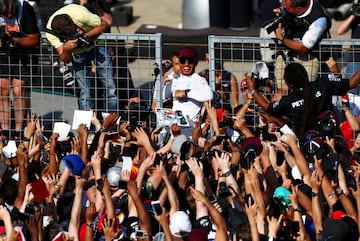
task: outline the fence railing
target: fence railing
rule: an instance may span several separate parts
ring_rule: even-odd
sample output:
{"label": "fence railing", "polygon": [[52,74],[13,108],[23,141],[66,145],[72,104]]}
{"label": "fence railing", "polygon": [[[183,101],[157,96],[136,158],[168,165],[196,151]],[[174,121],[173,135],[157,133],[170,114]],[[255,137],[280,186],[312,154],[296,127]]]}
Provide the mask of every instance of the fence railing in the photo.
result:
{"label": "fence railing", "polygon": [[[274,39],[253,37],[223,36],[212,36],[214,35],[208,37],[209,67],[209,81],[212,88],[215,89],[215,67],[219,62],[224,64],[224,69],[234,74],[237,77],[239,89],[245,73],[251,74],[252,68],[257,61],[262,61],[262,56],[267,55],[267,57],[272,56],[273,61],[268,64],[270,71],[270,77],[274,77],[274,65],[277,54],[286,52],[283,45],[277,44]],[[345,40],[341,39],[325,39],[321,41],[318,49],[313,51],[314,55],[319,57],[319,76],[326,75],[330,72],[325,62],[329,56],[333,56],[341,70],[342,75],[345,77],[347,72],[347,67],[349,62],[356,62],[360,60],[360,41],[352,39]],[[338,105],[339,99],[334,97],[334,103]],[[243,99],[240,91],[239,95],[240,103]],[[354,99],[353,102],[360,102]],[[253,115],[257,115],[257,113],[253,113]],[[356,70],[350,71],[351,72],[355,72]]]}
{"label": "fence railing", "polygon": [[[162,82],[162,74],[155,76],[154,73],[157,67],[161,74],[162,52],[162,43],[161,34],[103,34],[95,44],[103,44],[110,48],[113,58],[113,63],[114,77],[118,86],[119,112],[124,112],[130,97],[137,96],[141,96],[147,105],[152,101],[155,78],[159,79],[158,83]],[[59,121],[64,121],[72,124],[74,110],[78,109],[77,100],[76,96],[78,91],[74,81],[74,75],[71,64],[65,66],[59,65],[59,58],[56,51],[48,42],[43,33],[41,44],[38,55],[37,71],[34,75],[31,84],[32,98],[31,110],[40,116],[43,124],[51,132],[53,123]],[[91,62],[86,66],[88,70],[93,72],[94,89],[93,89],[96,106],[96,111],[100,117],[101,112],[107,112],[107,110],[101,108],[103,100],[101,84],[98,82],[96,70],[96,66]],[[160,95],[156,97],[157,101],[161,99],[161,92],[156,92]]]}
{"label": "fence railing", "polygon": [[[130,97],[137,95],[141,96],[148,108],[154,99],[158,106],[161,106],[162,91],[154,91],[158,95],[153,97],[154,89],[162,90],[162,39],[161,34],[102,34],[96,44],[104,44],[111,49],[113,56],[115,78],[118,85],[118,95],[120,106],[119,111],[123,111]],[[68,71],[59,65],[58,55],[55,50],[47,41],[43,33],[40,49],[37,55],[36,72],[33,73],[31,85],[31,103],[28,112],[34,112],[40,116],[42,123],[48,131],[52,131],[53,122],[64,121],[71,124],[74,110],[78,109],[76,96],[78,89],[74,83],[69,83],[74,78],[71,65],[67,66]],[[245,73],[249,73],[254,63],[261,60],[261,50],[278,52],[284,49],[274,43],[274,40],[261,38],[251,37],[209,36],[208,41],[208,50],[210,55],[209,70],[211,87],[215,90],[215,61],[223,61],[225,69],[233,73],[237,78],[239,86]],[[321,42],[318,54],[325,56],[330,55],[335,56],[341,69],[345,73],[350,54],[359,54],[358,41],[352,40],[326,39]],[[97,83],[93,89],[96,102],[100,103],[103,101],[101,85]],[[329,71],[325,68],[324,59],[320,59],[320,74],[325,74]],[[93,76],[94,83],[97,82],[96,66],[89,63],[88,69],[94,71]],[[99,103],[96,108],[97,113],[107,112],[106,108],[102,110]],[[13,114],[10,121],[14,122]],[[152,118],[152,122],[157,121]],[[241,101],[241,92],[239,98]]]}

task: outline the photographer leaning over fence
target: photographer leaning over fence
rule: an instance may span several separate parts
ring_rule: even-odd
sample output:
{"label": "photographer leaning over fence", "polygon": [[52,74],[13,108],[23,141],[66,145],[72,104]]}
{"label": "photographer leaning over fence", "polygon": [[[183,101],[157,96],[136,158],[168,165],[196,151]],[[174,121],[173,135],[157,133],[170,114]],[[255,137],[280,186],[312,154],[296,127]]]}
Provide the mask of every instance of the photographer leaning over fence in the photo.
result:
{"label": "photographer leaning over fence", "polygon": [[10,96],[10,88],[12,87],[12,93],[14,98],[13,107],[14,105],[15,128],[16,132],[12,134],[13,138],[20,137],[21,130],[24,126],[24,121],[30,107],[30,99],[29,94],[26,88],[31,81],[31,74],[33,75],[35,71],[31,66],[36,66],[36,60],[32,54],[35,53],[40,41],[40,34],[37,26],[37,22],[34,10],[28,2],[15,0],[0,0],[0,38],[1,42],[0,49],[0,119],[2,134],[9,137],[11,125]]}
{"label": "photographer leaning over fence", "polygon": [[283,0],[280,8],[273,10],[277,15],[265,28],[269,33],[275,30],[275,34],[278,44],[283,44],[285,48],[284,51],[278,51],[275,66],[275,73],[278,89],[286,89],[286,85],[283,78],[284,73],[284,69],[287,63],[293,61],[301,63],[307,70],[310,81],[314,81],[318,76],[319,64],[319,56],[316,55],[314,50],[318,48],[319,42],[324,38],[329,37],[329,30],[331,26],[331,20],[322,6],[316,0]]}
{"label": "photographer leaning over fence", "polygon": [[95,46],[93,41],[108,28],[108,23],[97,15],[92,13],[85,7],[75,4],[70,4],[58,10],[50,17],[46,27],[46,34],[47,38],[56,49],[62,61],[66,63],[73,61],[76,80],[80,89],[79,100],[79,109],[86,110],[95,109],[94,90],[94,80],[91,75],[91,60],[95,60],[98,76],[105,91],[103,95],[104,101],[103,108],[108,112],[116,112],[118,108],[118,102],[116,94],[116,84],[114,79],[112,58],[109,50],[107,47],[100,45]]}

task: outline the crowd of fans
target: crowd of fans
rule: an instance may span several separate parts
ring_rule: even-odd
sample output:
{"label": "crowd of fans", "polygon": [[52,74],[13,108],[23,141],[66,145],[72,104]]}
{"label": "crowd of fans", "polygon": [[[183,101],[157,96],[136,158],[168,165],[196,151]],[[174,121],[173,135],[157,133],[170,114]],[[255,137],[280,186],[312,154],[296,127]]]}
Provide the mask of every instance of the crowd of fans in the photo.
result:
{"label": "crowd of fans", "polygon": [[[34,114],[21,135],[22,139],[8,140],[3,132],[0,143],[0,231],[2,240],[43,240],[47,241],[70,240],[183,240],[187,241],[224,240],[338,240],[359,240],[360,222],[360,136],[356,136],[360,126],[360,120],[353,114],[346,93],[360,84],[360,70],[355,71],[348,79],[342,78],[334,58],[328,60],[329,75],[314,79],[312,74],[317,75],[317,58],[310,51],[330,28],[325,15],[317,3],[314,12],[309,11],[315,1],[300,1],[296,4],[289,0],[284,0],[281,6],[295,16],[303,16],[308,12],[316,28],[309,26],[301,32],[305,37],[298,44],[276,24],[276,38],[286,47],[298,53],[292,56],[293,61],[274,68],[281,69],[281,84],[273,84],[265,63],[256,63],[250,77],[247,73],[239,87],[235,75],[225,70],[222,62],[215,62],[216,89],[212,90],[205,78],[195,72],[198,58],[195,48],[184,47],[172,56],[173,72],[167,77],[163,93],[175,113],[174,123],[168,126],[152,125],[149,120],[151,110],[141,108],[140,96],[130,104],[126,114],[112,112],[103,120],[97,119],[98,113],[94,112],[90,130],[84,123],[78,126],[76,133],[69,133],[66,138],[60,138],[59,132],[47,135],[39,117]],[[336,95],[343,97],[343,103],[337,113],[333,107],[331,98]],[[305,61],[311,62],[311,75],[304,66]],[[244,98],[244,104],[239,104],[239,89]],[[59,46],[78,41],[69,39]],[[204,70],[203,76],[207,76],[210,71]],[[312,58],[303,60],[302,55]],[[153,111],[157,108],[153,102]]]}
{"label": "crowd of fans", "polygon": [[[135,123],[122,117],[118,124],[119,115],[113,112],[103,121],[99,121],[95,112],[91,122],[96,134],[90,139],[91,131],[83,124],[79,125],[76,134],[70,133],[66,139],[59,139],[59,133],[54,133],[47,139],[39,118],[34,115],[24,131],[22,141],[17,141],[16,153],[9,152],[10,140],[2,139],[0,202],[1,235],[3,240],[16,240],[20,237],[29,240],[235,240],[359,240],[358,208],[360,204],[359,159],[360,138],[352,138],[359,127],[358,120],[352,115],[348,105],[344,102],[342,123],[348,121],[353,136],[346,140],[336,115],[327,111],[316,117],[314,128],[303,133],[295,130],[291,120],[284,120],[259,110],[259,93],[252,91],[254,78],[248,76],[246,80],[248,88],[246,100],[233,117],[213,106],[211,100],[204,103],[199,120],[194,125],[191,137],[182,133],[182,127],[175,123],[168,127],[152,128],[145,119]],[[360,79],[356,73],[349,81],[341,79],[343,85],[355,85]],[[130,110],[128,116],[137,115],[136,110]],[[259,123],[256,127],[246,122]],[[186,58],[185,65],[192,61]]]}

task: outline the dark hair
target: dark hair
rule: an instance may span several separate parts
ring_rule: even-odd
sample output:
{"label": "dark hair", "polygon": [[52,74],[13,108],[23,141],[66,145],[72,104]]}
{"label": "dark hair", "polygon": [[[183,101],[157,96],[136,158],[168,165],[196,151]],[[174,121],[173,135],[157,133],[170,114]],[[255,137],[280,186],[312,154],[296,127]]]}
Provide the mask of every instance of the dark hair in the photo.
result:
{"label": "dark hair", "polygon": [[303,8],[307,6],[309,2],[309,0],[291,0],[291,6],[294,7],[303,7]]}
{"label": "dark hair", "polygon": [[348,234],[346,240],[350,241],[354,241],[358,240],[359,236],[359,232],[358,230],[356,221],[352,218],[348,216],[346,216],[342,218],[341,221],[345,222],[349,228]]}
{"label": "dark hair", "polygon": [[173,57],[179,57],[179,55],[178,51],[176,51],[172,53],[170,57],[171,60]]}
{"label": "dark hair", "polygon": [[0,9],[1,13],[5,12],[6,11],[12,12],[16,12],[18,7],[18,1],[16,0],[0,0]]}
{"label": "dark hair", "polygon": [[296,90],[302,90],[301,94],[304,100],[304,107],[302,115],[301,126],[300,132],[301,136],[308,130],[313,129],[313,125],[315,118],[316,114],[315,103],[315,99],[311,88],[311,84],[309,80],[307,72],[303,65],[296,63],[290,63],[285,67],[284,78],[287,83],[288,83],[289,87],[293,87]]}
{"label": "dark hair", "polygon": [[52,222],[44,228],[44,240],[52,240],[59,232],[64,231],[64,229],[62,225],[56,222]]}
{"label": "dark hair", "polygon": [[8,178],[10,179],[6,179],[2,184],[0,188],[0,197],[4,199],[4,201],[10,205],[13,205],[18,194],[17,181],[12,178]]}
{"label": "dark hair", "polygon": [[59,14],[54,17],[51,24],[51,28],[60,39],[65,40],[72,36],[76,30],[77,29],[75,24],[72,20],[69,15],[65,14]]}

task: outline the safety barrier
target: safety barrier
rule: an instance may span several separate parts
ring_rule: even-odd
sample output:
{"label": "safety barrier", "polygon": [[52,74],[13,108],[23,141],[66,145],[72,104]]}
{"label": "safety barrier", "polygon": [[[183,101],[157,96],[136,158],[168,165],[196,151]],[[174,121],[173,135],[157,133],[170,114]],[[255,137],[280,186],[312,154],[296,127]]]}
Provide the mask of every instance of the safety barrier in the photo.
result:
{"label": "safety barrier", "polygon": [[[155,79],[159,78],[159,83],[162,82],[162,75],[157,73],[161,73],[162,51],[161,34],[103,34],[95,44],[104,44],[111,49],[113,60],[114,77],[118,86],[119,112],[126,112],[126,107],[130,97],[137,96],[141,96],[143,100],[141,108],[146,108],[151,104]],[[38,56],[37,71],[30,86],[32,91],[31,96],[31,111],[42,117],[40,118],[47,131],[52,131],[53,122],[67,122],[72,125],[74,110],[78,110],[77,97],[78,89],[75,84],[72,65],[60,65],[58,55],[56,51],[48,42],[43,34]],[[103,100],[101,84],[97,79],[96,66],[90,62],[86,69],[93,72],[94,89],[93,90],[96,103],[96,109],[99,119],[102,112],[109,112],[101,107]],[[158,95],[157,99],[162,98]]]}
{"label": "safety barrier", "polygon": [[[275,73],[273,68],[277,54],[286,54],[284,47],[275,40],[267,38],[249,37],[221,36],[208,36],[209,68],[209,79],[211,87],[215,89],[215,68],[219,63],[223,63],[223,68],[228,71],[234,74],[237,78],[239,89],[239,102],[243,103],[243,97],[240,90],[242,81],[246,73],[250,74],[255,63],[262,60],[262,55],[266,58],[273,57],[273,62],[268,63],[270,74],[270,78],[274,77]],[[321,42],[318,50],[313,51],[315,56],[319,56],[319,76],[329,74],[329,70],[325,62],[330,56],[333,56],[341,70],[342,76],[345,77],[349,62],[356,62],[355,56],[360,57],[360,45],[358,40],[329,39],[325,39]],[[254,122],[247,124],[254,125],[257,121],[257,113],[252,113],[253,118],[247,118]],[[334,104],[341,108],[341,98],[334,98]],[[349,101],[359,104],[358,97],[350,96],[355,99]],[[357,70],[356,68],[353,72]]]}
{"label": "safety barrier", "polygon": [[[96,44],[104,44],[111,49],[113,54],[115,78],[118,84],[118,99],[122,106],[118,111],[124,111],[124,105],[128,103],[129,98],[136,95],[141,96],[143,100],[141,108],[148,111],[153,99],[154,88],[161,90],[162,86],[162,39],[161,34],[102,34]],[[58,55],[55,50],[47,41],[43,33],[38,55],[38,61],[35,65],[37,71],[33,73],[31,86],[31,105],[28,113],[34,112],[41,117],[41,120],[47,131],[51,132],[54,122],[64,121],[72,124],[74,110],[78,109],[76,94],[78,90],[73,81],[72,65],[60,67],[58,60]],[[261,38],[251,37],[209,36],[208,41],[208,50],[210,54],[209,70],[211,87],[215,90],[215,64],[218,60],[224,63],[224,68],[232,73],[237,77],[239,86],[245,73],[250,73],[254,63],[261,60],[260,52],[264,50],[271,51],[284,50],[279,46],[274,44],[274,40]],[[357,41],[353,40],[328,39],[321,42],[321,47],[318,53],[324,56],[334,55],[343,73],[345,73],[349,54],[353,53],[358,54],[360,49],[356,47]],[[96,82],[96,67],[89,62],[88,71],[94,70],[94,80],[97,84],[93,90],[97,105],[95,111],[99,114],[108,110],[100,108],[103,100],[100,84]],[[320,60],[320,74],[327,74],[328,70],[325,69],[324,59]],[[160,91],[156,91],[155,101],[160,107],[162,96]],[[239,94],[240,104],[242,99],[240,92]],[[11,121],[15,121],[12,114]],[[152,123],[157,120],[151,119]]]}

